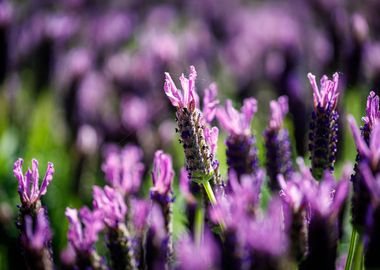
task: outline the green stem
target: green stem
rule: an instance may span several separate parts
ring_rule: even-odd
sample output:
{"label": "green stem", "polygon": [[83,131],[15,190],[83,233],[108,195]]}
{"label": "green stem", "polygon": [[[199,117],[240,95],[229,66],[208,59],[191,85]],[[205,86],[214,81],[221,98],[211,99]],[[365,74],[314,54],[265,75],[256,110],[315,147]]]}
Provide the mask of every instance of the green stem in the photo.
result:
{"label": "green stem", "polygon": [[198,246],[200,246],[202,241],[203,232],[204,228],[204,210],[202,206],[198,206],[196,210],[195,223],[194,233],[195,235],[195,241]]}
{"label": "green stem", "polygon": [[357,239],[353,261],[353,270],[361,270],[362,268],[363,255],[364,247],[362,235],[358,234]]}
{"label": "green stem", "polygon": [[217,202],[214,193],[210,184],[208,180],[207,182],[204,182],[203,185],[209,199],[213,207],[214,206],[215,206]]}
{"label": "green stem", "polygon": [[350,241],[349,251],[347,257],[345,268],[345,270],[351,270],[352,262],[353,262],[354,252],[356,247],[357,237],[358,239],[358,234],[355,228],[352,228],[351,240]]}

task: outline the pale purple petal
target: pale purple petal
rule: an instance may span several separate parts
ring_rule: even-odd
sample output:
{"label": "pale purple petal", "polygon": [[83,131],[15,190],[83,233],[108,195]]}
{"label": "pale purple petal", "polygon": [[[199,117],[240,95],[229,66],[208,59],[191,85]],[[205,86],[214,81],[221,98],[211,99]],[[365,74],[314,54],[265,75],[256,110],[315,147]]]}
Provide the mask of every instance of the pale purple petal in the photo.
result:
{"label": "pale purple petal", "polygon": [[349,125],[354,138],[355,143],[357,147],[358,152],[364,157],[369,158],[371,158],[371,152],[364,140],[361,136],[360,131],[353,116],[349,114],[348,119]]}
{"label": "pale purple petal", "polygon": [[217,105],[219,104],[219,100],[217,98],[218,89],[216,83],[213,83],[209,85],[209,86],[205,91],[203,102],[203,114],[205,119],[207,123],[211,123],[214,118],[216,113]]}
{"label": "pale purple petal", "polygon": [[50,184],[53,179],[53,176],[54,172],[55,172],[53,163],[49,162],[48,161],[48,165],[47,170],[41,185],[40,191],[38,196],[41,197],[41,196],[46,194],[48,185]]}
{"label": "pale purple petal", "polygon": [[218,140],[219,130],[217,127],[213,127],[211,128],[205,127],[204,132],[206,143],[209,145],[210,149],[210,153],[215,157],[217,146]]}
{"label": "pale purple petal", "polygon": [[161,150],[157,150],[155,154],[152,174],[153,186],[150,192],[156,192],[161,195],[168,195],[168,193],[171,189],[171,187],[174,175],[174,171],[172,167],[172,161],[170,155],[166,154]]}
{"label": "pale purple petal", "polygon": [[371,91],[367,99],[366,110],[366,116],[361,119],[372,129],[372,127],[375,123],[379,121],[380,117],[379,102],[379,96],[374,93],[376,92],[372,91]]}
{"label": "pale purple petal", "polygon": [[285,96],[280,96],[277,101],[273,99],[270,103],[270,107],[271,115],[269,122],[269,128],[273,130],[277,130],[281,128],[283,126],[283,122],[285,117],[288,112],[288,98]]}

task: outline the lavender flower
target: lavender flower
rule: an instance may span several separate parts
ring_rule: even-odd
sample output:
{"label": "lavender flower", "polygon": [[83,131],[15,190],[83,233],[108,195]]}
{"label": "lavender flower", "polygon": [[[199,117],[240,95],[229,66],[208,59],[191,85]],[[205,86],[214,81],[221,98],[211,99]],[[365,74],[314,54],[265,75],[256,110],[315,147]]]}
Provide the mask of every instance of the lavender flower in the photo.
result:
{"label": "lavender flower", "polygon": [[359,166],[364,181],[370,193],[371,201],[371,205],[368,209],[367,214],[367,222],[366,226],[367,238],[367,246],[365,252],[365,263],[366,269],[376,269],[380,268],[380,262],[378,258],[378,251],[380,247],[380,187],[380,174],[377,174],[375,178],[370,168],[366,162],[362,162]]}
{"label": "lavender flower", "polygon": [[79,268],[84,269],[89,267],[95,269],[106,269],[101,260],[94,247],[95,244],[98,239],[98,233],[104,228],[104,224],[102,220],[102,213],[97,210],[92,212],[86,207],[82,207],[79,212],[75,209],[67,208],[65,214],[69,221],[68,239],[75,252],[76,256],[76,264]]}
{"label": "lavender flower", "polygon": [[[380,126],[375,118],[372,126],[365,124],[362,130],[362,134],[361,136],[360,131],[356,124],[355,120],[351,115],[347,118],[358,150],[357,163],[355,166],[355,173],[351,177],[353,184],[354,193],[352,199],[352,222],[356,229],[361,233],[365,227],[367,213],[370,202],[370,194],[368,188],[364,182],[363,177],[357,165],[363,162],[368,164],[373,172],[378,173],[379,169],[380,154],[378,152],[378,136],[380,136]],[[365,141],[367,137],[369,141]],[[367,118],[370,124],[369,118]]]}
{"label": "lavender flower", "polygon": [[165,72],[165,80],[164,89],[165,93],[173,105],[177,108],[176,119],[178,126],[177,132],[179,133],[181,138],[180,141],[183,145],[186,159],[186,168],[189,174],[191,180],[204,185],[208,185],[210,180],[212,186],[221,186],[222,183],[218,173],[215,173],[213,166],[214,160],[210,153],[210,147],[205,140],[204,121],[202,114],[196,107],[198,97],[195,91],[195,80],[197,76],[196,69],[192,65],[190,68],[189,80],[182,74],[180,79],[182,87],[182,91],[178,90],[169,74]]}
{"label": "lavender flower", "polygon": [[231,100],[227,100],[224,108],[219,108],[216,113],[217,118],[222,126],[229,134],[226,142],[227,148],[226,155],[227,153],[227,162],[229,169],[233,169],[237,173],[239,178],[244,174],[251,174],[257,171],[258,165],[257,150],[255,144],[255,138],[250,131],[251,121],[257,109],[257,104],[256,100],[252,98],[245,99],[240,112],[233,108]]}
{"label": "lavender flower", "polygon": [[310,215],[308,241],[308,254],[302,265],[302,269],[335,269],[335,264],[337,256],[338,232],[338,220],[340,212],[349,192],[349,170],[345,169],[341,180],[337,183],[330,173],[326,172],[321,182],[317,182],[311,178],[303,183],[303,187],[307,202],[310,206]]}
{"label": "lavender flower", "polygon": [[289,243],[284,230],[283,214],[282,213],[281,200],[275,197],[270,203],[266,215],[258,218],[246,224],[246,231],[248,246],[252,251],[252,269],[289,269],[289,263],[286,257]]}
{"label": "lavender flower", "polygon": [[209,86],[205,91],[203,102],[203,113],[205,121],[210,124],[214,118],[216,114],[217,106],[219,104],[219,100],[217,98],[218,89],[216,83],[213,83],[209,85]]}
{"label": "lavender flower", "polygon": [[164,216],[166,233],[167,235],[167,247],[169,264],[171,262],[173,254],[173,249],[172,234],[173,226],[172,222],[173,216],[173,197],[172,184],[174,173],[172,166],[172,161],[170,155],[166,154],[161,150],[157,150],[155,154],[152,174],[153,186],[150,192],[152,200],[158,203]]}
{"label": "lavender flower", "polygon": [[183,236],[178,242],[176,246],[178,262],[178,269],[185,270],[199,269],[200,270],[219,269],[219,251],[217,246],[215,242],[210,233],[207,230],[202,237],[200,244],[195,241],[188,235]]}
{"label": "lavender flower", "polygon": [[270,102],[271,115],[268,126],[264,132],[265,145],[267,150],[266,157],[266,168],[270,178],[269,185],[272,191],[278,191],[279,188],[277,180],[277,175],[282,174],[285,179],[289,178],[292,171],[291,146],[288,131],[283,126],[283,121],[285,116],[288,111],[288,98],[285,96],[280,96],[277,101],[274,100]]}
{"label": "lavender flower", "polygon": [[113,187],[126,196],[136,194],[139,190],[141,183],[144,170],[144,165],[141,161],[143,154],[141,149],[136,146],[132,145],[128,145],[119,152],[118,150],[113,150],[108,153],[105,161],[102,165],[102,169],[105,174],[107,180]]}
{"label": "lavender flower", "polygon": [[26,260],[27,264],[30,269],[53,269],[53,265],[51,247],[51,236],[52,236],[49,225],[46,215],[45,211],[42,207],[36,215],[34,223],[32,217],[28,215],[24,217],[24,225],[25,227],[21,236],[21,239],[24,250],[24,256]]}
{"label": "lavender flower", "polygon": [[53,178],[54,170],[53,164],[49,162],[48,165],[47,170],[43,179],[41,186],[39,186],[39,182],[38,161],[34,159],[32,161],[32,169],[28,169],[24,177],[22,167],[23,161],[20,157],[14,164],[13,171],[14,175],[18,181],[18,191],[22,205],[21,211],[34,211],[38,212],[38,210],[41,206],[40,201],[41,196],[45,195],[48,187]]}
{"label": "lavender flower", "polygon": [[339,115],[336,109],[339,94],[338,91],[338,86],[339,76],[337,72],[333,76],[333,80],[329,80],[325,74],[321,79],[321,89],[318,88],[316,81],[315,76],[310,73],[309,72],[308,77],[313,90],[314,108],[310,125],[309,141],[310,139],[309,148],[311,155],[313,176],[317,179],[321,179],[325,170],[332,172],[334,168],[337,140],[338,124],[337,122]]}

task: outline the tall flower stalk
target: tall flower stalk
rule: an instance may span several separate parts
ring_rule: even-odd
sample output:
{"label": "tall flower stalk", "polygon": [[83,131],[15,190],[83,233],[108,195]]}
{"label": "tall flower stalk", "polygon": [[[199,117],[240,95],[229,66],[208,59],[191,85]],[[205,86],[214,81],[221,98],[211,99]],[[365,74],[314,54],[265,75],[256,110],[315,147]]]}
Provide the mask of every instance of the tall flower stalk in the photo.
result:
{"label": "tall flower stalk", "polygon": [[288,131],[283,125],[284,118],[288,111],[288,98],[285,96],[280,96],[277,101],[273,99],[270,103],[271,114],[268,126],[264,132],[264,136],[266,149],[266,169],[270,179],[269,186],[272,191],[278,191],[279,187],[277,177],[280,173],[286,179],[288,180],[293,170],[291,156],[291,146]]}
{"label": "tall flower stalk", "polygon": [[188,80],[182,73],[180,78],[182,91],[178,90],[169,73],[165,73],[165,80],[164,89],[165,93],[174,107],[176,107],[176,119],[178,126],[177,132],[180,134],[180,141],[183,145],[186,161],[186,169],[189,175],[190,180],[202,185],[211,204],[215,204],[216,201],[213,189],[221,189],[223,184],[219,174],[215,170],[212,164],[217,164],[210,152],[210,148],[205,139],[205,131],[204,120],[202,114],[196,105],[198,97],[195,91],[195,82],[197,75],[195,68],[191,66]]}
{"label": "tall flower stalk", "polygon": [[173,242],[172,238],[173,226],[173,202],[174,200],[173,195],[172,184],[174,173],[172,166],[172,161],[170,156],[166,154],[161,150],[160,150],[155,153],[152,175],[153,185],[150,192],[151,199],[157,203],[160,207],[162,214],[164,218],[164,223],[166,232],[167,252],[167,259],[169,266],[173,260]]}
{"label": "tall flower stalk", "polygon": [[338,90],[339,75],[336,72],[333,76],[333,80],[329,80],[326,75],[322,76],[319,89],[314,75],[309,72],[308,78],[312,87],[313,92],[314,108],[312,113],[312,117],[310,125],[309,141],[309,149],[311,153],[311,160],[312,166],[311,170],[313,175],[317,180],[321,179],[325,171],[333,172],[336,156],[338,136],[337,138],[338,126],[338,121],[339,115],[336,109],[339,95]]}
{"label": "tall flower stalk", "polygon": [[19,158],[14,164],[13,171],[14,175],[18,181],[18,191],[20,198],[21,204],[19,207],[19,215],[17,225],[20,231],[20,237],[24,255],[27,266],[32,269],[53,269],[51,242],[51,234],[46,210],[41,203],[41,197],[46,194],[47,188],[53,179],[54,169],[53,163],[49,163],[40,187],[39,183],[38,160],[32,159],[32,168],[27,170],[26,174],[24,175],[22,170],[23,160]]}
{"label": "tall flower stalk", "polygon": [[257,172],[258,168],[258,162],[255,136],[251,132],[251,122],[257,110],[257,101],[253,98],[244,99],[243,105],[239,113],[232,105],[232,100],[227,100],[224,108],[220,107],[216,112],[216,116],[223,128],[227,131],[228,135],[226,142],[227,148],[226,152],[227,158],[227,162],[229,170],[234,170],[237,174],[239,179],[243,175],[247,174],[249,175]]}

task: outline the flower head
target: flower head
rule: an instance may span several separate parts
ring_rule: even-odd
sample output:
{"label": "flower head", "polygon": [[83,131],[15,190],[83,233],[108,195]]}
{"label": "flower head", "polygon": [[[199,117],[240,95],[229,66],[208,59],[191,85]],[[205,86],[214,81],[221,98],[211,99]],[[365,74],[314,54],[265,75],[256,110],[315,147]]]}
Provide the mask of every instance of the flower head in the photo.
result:
{"label": "flower head", "polygon": [[337,99],[339,95],[338,90],[339,74],[334,72],[333,80],[329,80],[326,75],[322,76],[320,83],[320,89],[319,89],[314,75],[308,72],[308,78],[312,87],[313,91],[314,106],[315,108],[320,107],[326,109],[330,108],[332,110],[336,109],[337,103]]}
{"label": "flower head", "polygon": [[35,225],[31,216],[25,216],[25,235],[22,236],[22,240],[27,247],[32,250],[38,251],[44,248],[51,239],[51,233],[48,220],[47,220],[45,211],[43,208],[37,213]]}
{"label": "flower head", "polygon": [[224,108],[218,108],[216,115],[220,123],[225,130],[231,134],[236,135],[246,135],[250,134],[251,121],[253,117],[257,110],[257,101],[253,98],[244,99],[244,103],[242,107],[240,112],[233,108],[231,100],[227,100]]}
{"label": "flower head", "polygon": [[123,222],[127,211],[127,207],[121,194],[114,189],[106,185],[103,189],[97,186],[93,186],[93,203],[94,209],[98,209],[103,215],[103,219],[106,225],[113,228],[117,227],[118,224]]}
{"label": "flower head", "polygon": [[283,125],[283,121],[285,117],[285,116],[288,112],[288,98],[285,96],[280,96],[277,101],[273,99],[270,103],[271,116],[269,122],[269,129],[273,130],[277,130],[281,128]]}
{"label": "flower head", "polygon": [[48,162],[48,167],[42,182],[41,186],[39,186],[39,179],[38,164],[37,160],[33,159],[32,162],[32,169],[28,169],[24,177],[22,167],[23,161],[20,157],[14,164],[13,171],[15,176],[18,181],[18,190],[22,204],[29,207],[36,203],[45,193],[46,195],[47,188],[53,178],[54,170],[53,163]]}
{"label": "flower head", "polygon": [[126,195],[132,194],[138,192],[140,187],[144,170],[144,165],[141,161],[143,155],[142,151],[139,147],[132,145],[128,145],[121,150],[112,150],[107,154],[105,162],[102,165],[102,169],[105,174],[106,180],[116,189],[123,194]]}
{"label": "flower head", "polygon": [[146,221],[149,213],[150,208],[150,204],[148,201],[139,199],[132,199],[131,204],[131,217],[134,227],[138,232],[142,232],[146,225]]}
{"label": "flower head", "polygon": [[157,194],[162,196],[166,196],[171,191],[171,187],[174,175],[174,171],[172,167],[172,161],[170,155],[166,154],[161,150],[157,150],[155,154],[152,175],[153,185],[154,185],[151,189],[151,194]]}
{"label": "flower head", "polygon": [[95,242],[98,240],[98,233],[103,229],[104,225],[102,218],[102,213],[98,210],[92,211],[86,207],[82,207],[79,212],[75,209],[70,208],[66,208],[65,214],[69,221],[68,239],[76,252],[90,252],[94,247]]}
{"label": "flower head", "polygon": [[365,141],[361,136],[360,131],[357,125],[355,120],[352,115],[348,115],[348,120],[358,151],[362,158],[367,159],[370,164],[375,168],[377,167],[380,161],[380,123],[375,124],[372,131],[369,145],[367,145]]}
{"label": "flower head", "polygon": [[188,80],[183,73],[179,78],[182,87],[182,91],[178,90],[176,86],[169,73],[165,72],[165,80],[164,89],[165,93],[171,102],[173,106],[180,108],[186,108],[192,111],[194,110],[196,105],[197,95],[195,91],[195,82],[197,75],[196,71],[194,66],[190,66],[190,71]]}
{"label": "flower head", "polygon": [[203,111],[204,119],[205,119],[207,123],[211,123],[214,118],[216,113],[217,105],[219,104],[219,100],[217,98],[218,89],[216,83],[213,83],[209,85],[209,86],[205,91],[203,102]]}
{"label": "flower head", "polygon": [[372,91],[371,91],[367,99],[366,110],[366,116],[361,119],[364,121],[365,125],[366,124],[372,129],[373,126],[378,122],[380,118],[379,101],[379,96],[374,93],[376,92]]}
{"label": "flower head", "polygon": [[202,237],[201,243],[197,243],[188,235],[183,236],[178,242],[176,247],[177,253],[178,262],[180,266],[180,269],[186,270],[197,269],[201,270],[214,269],[219,260],[219,252],[216,244],[213,239],[211,235],[206,231]]}

